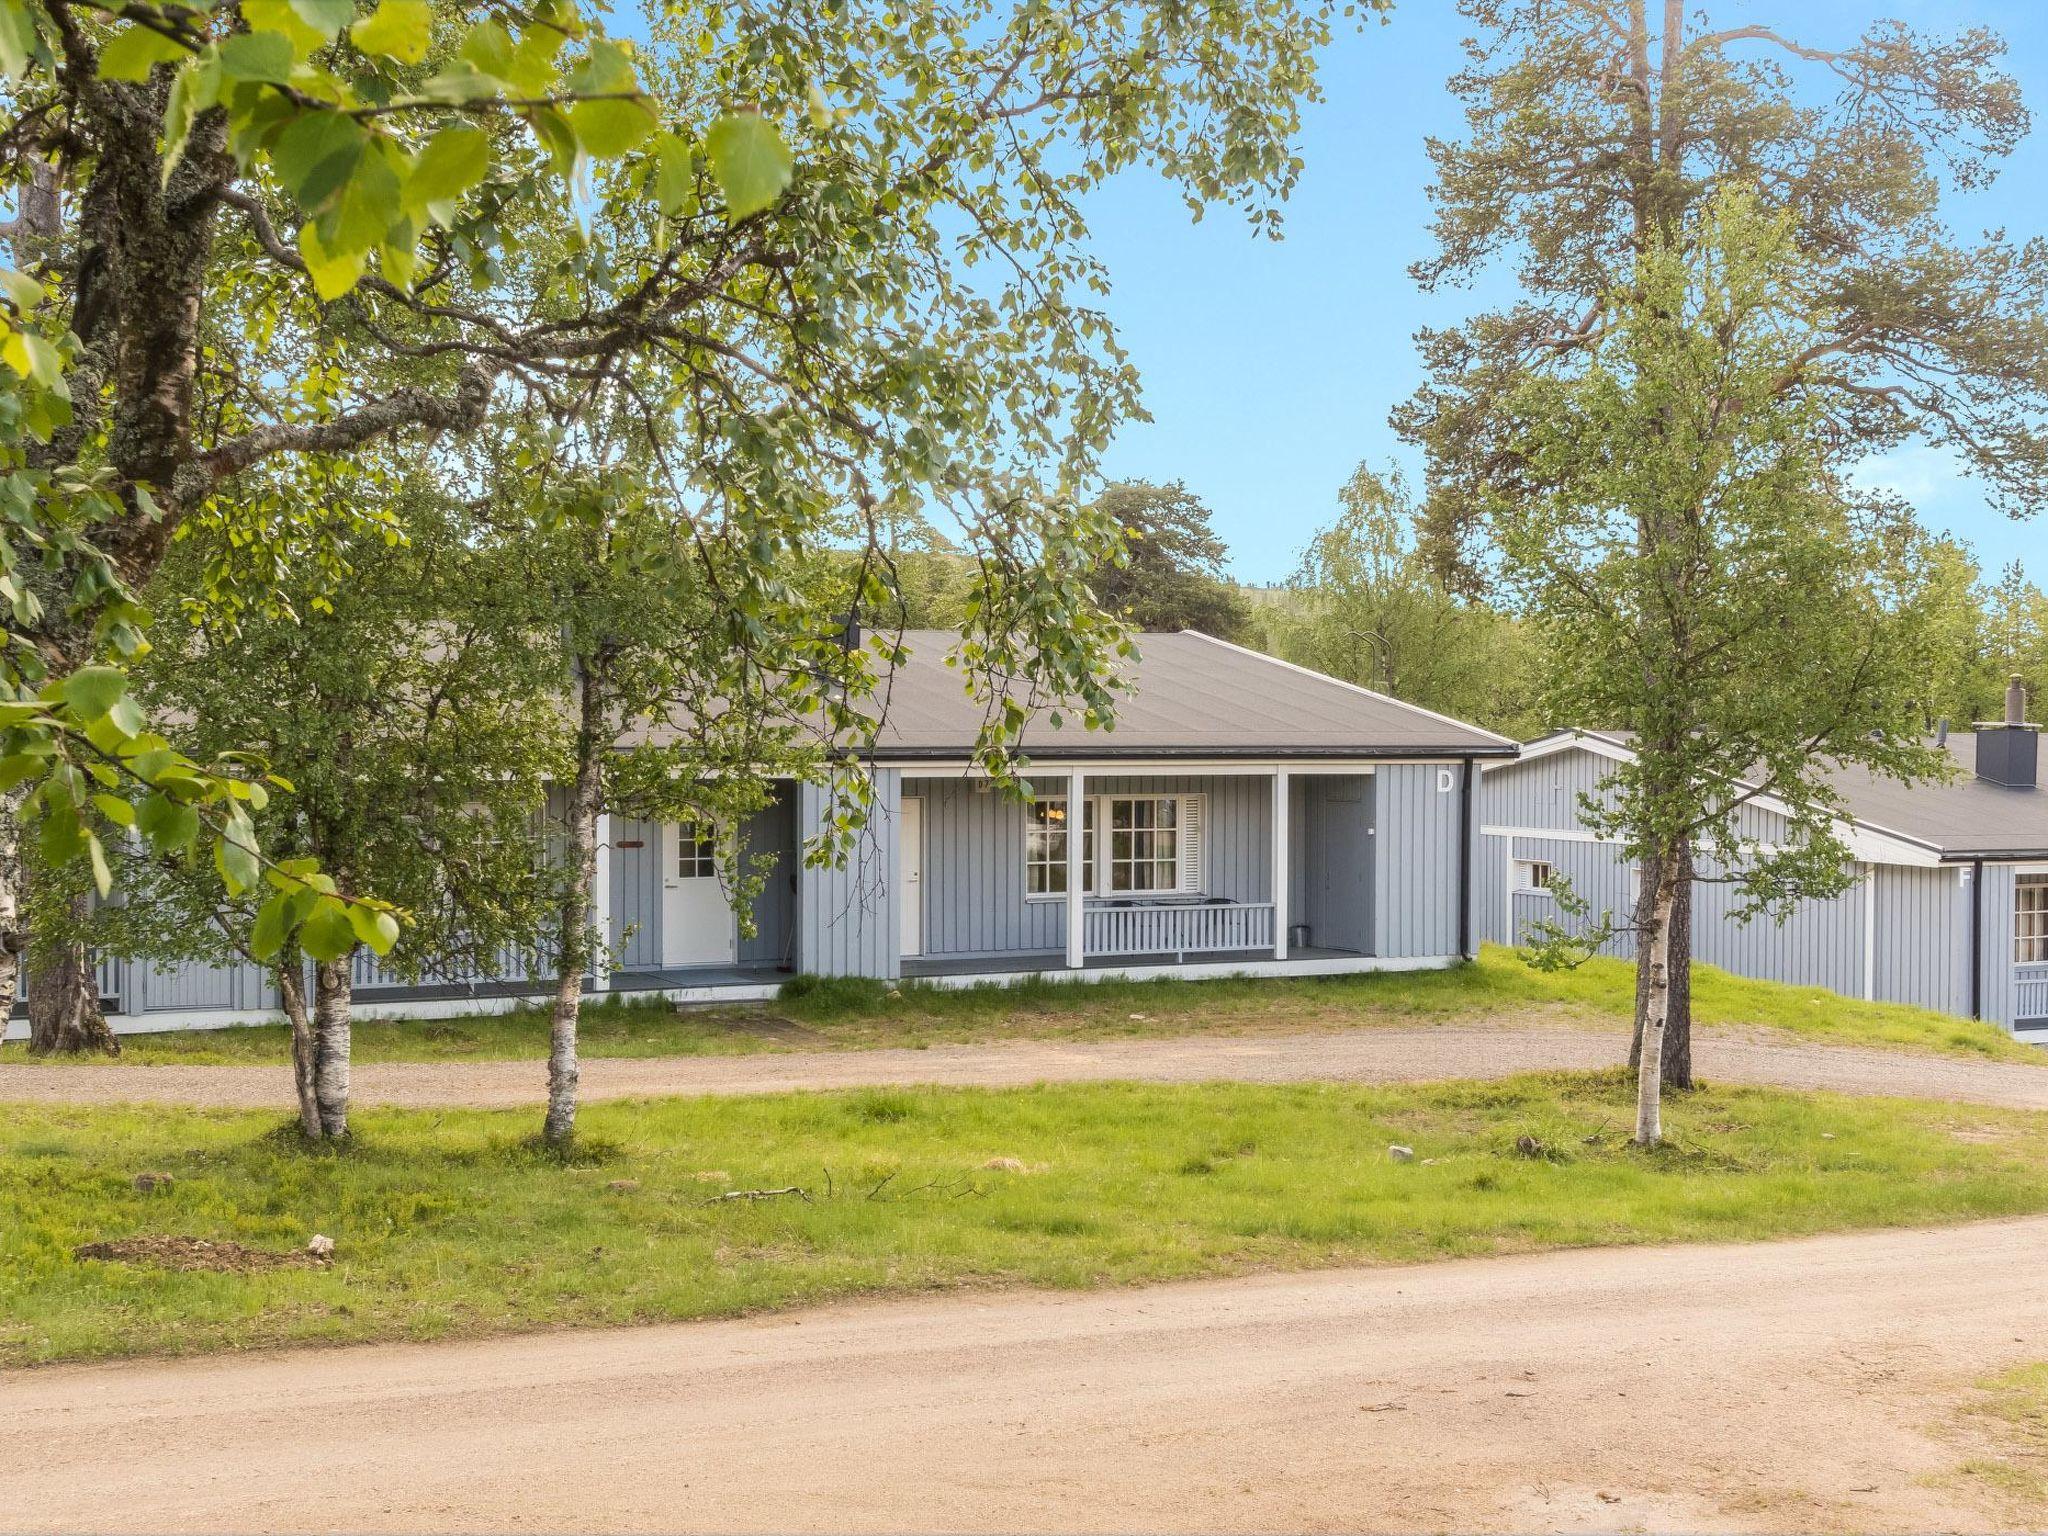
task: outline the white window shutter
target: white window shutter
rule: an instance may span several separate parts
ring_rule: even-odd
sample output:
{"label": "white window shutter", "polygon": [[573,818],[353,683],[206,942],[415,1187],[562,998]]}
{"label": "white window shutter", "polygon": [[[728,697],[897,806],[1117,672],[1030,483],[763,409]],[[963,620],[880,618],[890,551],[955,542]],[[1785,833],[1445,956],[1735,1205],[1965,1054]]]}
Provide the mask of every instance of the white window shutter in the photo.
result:
{"label": "white window shutter", "polygon": [[1184,894],[1199,894],[1205,890],[1206,832],[1206,794],[1180,796],[1177,812],[1179,824],[1178,863],[1178,891]]}

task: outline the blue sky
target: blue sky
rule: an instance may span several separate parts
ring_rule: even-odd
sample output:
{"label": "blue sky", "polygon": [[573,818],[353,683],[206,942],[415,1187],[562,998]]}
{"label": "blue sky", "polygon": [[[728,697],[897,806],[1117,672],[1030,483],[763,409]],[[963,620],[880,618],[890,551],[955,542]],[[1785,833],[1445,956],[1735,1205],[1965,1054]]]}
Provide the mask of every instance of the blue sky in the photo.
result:
{"label": "blue sky", "polygon": [[[1333,514],[1336,490],[1360,459],[1402,463],[1414,477],[1420,462],[1387,428],[1387,411],[1420,381],[1412,332],[1463,314],[1469,294],[1422,298],[1405,269],[1427,250],[1425,135],[1455,136],[1461,119],[1443,84],[1459,63],[1464,26],[1448,0],[1399,0],[1391,20],[1342,37],[1326,60],[1327,102],[1310,113],[1302,146],[1307,169],[1288,207],[1285,240],[1273,244],[1227,214],[1192,224],[1176,193],[1138,173],[1121,178],[1092,204],[1098,246],[1117,285],[1109,308],[1142,375],[1152,422],[1127,426],[1109,456],[1112,476],[1183,480],[1210,505],[1241,580],[1274,581],[1287,575],[1307,537]],[[2008,61],[2036,115],[2036,128],[1988,191],[1949,201],[1950,220],[1965,233],[2002,226],[2018,238],[2043,232],[2048,204],[2048,6],[2037,0],[1758,0],[1713,0],[1715,21],[1771,21],[1814,43],[1848,42],[1874,17],[1897,16],[1923,28],[1990,24],[2012,44]],[[2048,512],[2021,524],[1988,510],[1976,488],[1939,454],[1915,447],[1871,467],[1870,476],[1910,496],[1928,523],[1966,538],[1989,568],[2024,558],[2035,581],[2048,580]]]}

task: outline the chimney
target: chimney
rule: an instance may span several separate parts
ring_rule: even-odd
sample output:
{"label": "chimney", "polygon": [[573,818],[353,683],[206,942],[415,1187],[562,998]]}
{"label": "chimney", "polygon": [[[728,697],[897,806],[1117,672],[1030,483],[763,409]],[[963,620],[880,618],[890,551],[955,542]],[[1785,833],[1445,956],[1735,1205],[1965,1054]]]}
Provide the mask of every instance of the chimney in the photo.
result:
{"label": "chimney", "polygon": [[2001,722],[1979,724],[1976,728],[1976,772],[1979,779],[2005,787],[2031,790],[2037,787],[2039,727],[2026,722],[2026,693],[2022,677],[2013,675],[2010,680],[2005,699],[2005,719]]}

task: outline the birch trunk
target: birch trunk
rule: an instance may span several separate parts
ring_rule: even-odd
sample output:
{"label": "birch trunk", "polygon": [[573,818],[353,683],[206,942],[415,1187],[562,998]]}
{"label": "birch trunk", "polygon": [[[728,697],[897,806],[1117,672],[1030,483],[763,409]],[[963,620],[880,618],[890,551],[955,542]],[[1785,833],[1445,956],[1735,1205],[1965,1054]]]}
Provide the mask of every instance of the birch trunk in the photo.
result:
{"label": "birch trunk", "polygon": [[[1689,1091],[1695,1087],[1691,1054],[1692,904],[1692,853],[1689,845],[1681,845],[1678,853],[1680,881],[1670,920],[1669,1000],[1663,1056],[1662,1081],[1667,1090]],[[1644,1025],[1648,1009],[1648,969],[1637,967],[1635,1009],[1629,1068],[1632,1073],[1640,1067]],[[1654,860],[1645,860],[1641,867],[1636,904],[1631,918],[1638,933],[1647,933],[1651,916],[1650,905],[1656,884]]]}
{"label": "birch trunk", "polygon": [[7,1023],[19,998],[22,956],[27,943],[20,922],[22,887],[19,814],[25,792],[19,787],[0,795],[0,1039],[4,1039]]}
{"label": "birch trunk", "polygon": [[[121,1047],[102,1013],[92,958],[82,942],[70,941],[36,947],[28,1004],[30,1053],[38,1055],[120,1054]],[[82,925],[90,915],[90,898],[82,895],[72,898],[71,920]]]}
{"label": "birch trunk", "polygon": [[282,1008],[291,1027],[293,1076],[302,1134],[309,1141],[322,1140],[322,1122],[317,1088],[315,1035],[307,1004],[302,962],[294,952],[288,959],[280,959],[275,970]]}
{"label": "birch trunk", "polygon": [[313,1043],[313,1087],[320,1139],[338,1140],[347,1138],[350,1083],[352,979],[349,955],[336,960],[320,962],[315,969],[315,990],[312,1026]]}
{"label": "birch trunk", "polygon": [[1663,1056],[1671,996],[1670,969],[1673,911],[1679,885],[1670,859],[1660,861],[1651,905],[1649,929],[1645,936],[1647,948],[1639,963],[1647,973],[1647,1004],[1637,1076],[1637,1111],[1636,1144],[1646,1148],[1657,1146],[1662,1139],[1661,1108]]}
{"label": "birch trunk", "polygon": [[584,976],[591,953],[590,924],[597,864],[597,822],[602,801],[602,697],[585,667],[582,679],[576,769],[568,809],[568,877],[559,915],[557,990],[552,1013],[548,1079],[548,1102],[542,1137],[550,1145],[567,1145],[574,1138],[579,1080],[578,1033]]}

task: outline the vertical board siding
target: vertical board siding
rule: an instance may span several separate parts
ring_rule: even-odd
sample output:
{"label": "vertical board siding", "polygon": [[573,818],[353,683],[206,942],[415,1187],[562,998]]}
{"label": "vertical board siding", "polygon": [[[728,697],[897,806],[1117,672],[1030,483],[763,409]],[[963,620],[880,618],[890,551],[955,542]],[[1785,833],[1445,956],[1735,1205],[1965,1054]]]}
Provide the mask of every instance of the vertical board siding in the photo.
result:
{"label": "vertical board siding", "polygon": [[773,787],[774,801],[748,818],[742,831],[743,856],[748,859],[772,853],[776,859],[752,905],[755,935],[739,938],[738,957],[742,963],[794,963],[794,915],[798,883],[795,784],[782,780]]}
{"label": "vertical board siding", "polygon": [[1877,873],[1876,976],[1879,997],[1956,1014],[1967,1013],[1968,890],[1956,869],[1882,866]]}
{"label": "vertical board siding", "polygon": [[[1510,890],[1510,862],[1535,860],[1549,863],[1589,908],[1580,929],[1591,932],[1607,920],[1626,926],[1632,916],[1636,887],[1635,870],[1610,844],[1523,836],[1487,839],[1490,858],[1498,862],[1492,892]],[[1535,923],[1559,918],[1555,897],[1549,891],[1515,891],[1512,896],[1514,922],[1509,943],[1529,943]],[[1634,957],[1634,935],[1625,931],[1613,934],[1597,952],[1617,959]],[[1491,918],[1493,931],[1501,929],[1506,911],[1504,903]]]}
{"label": "vertical board siding", "polygon": [[1389,958],[1435,958],[1455,955],[1458,945],[1460,764],[1387,764],[1377,768],[1372,799],[1372,955]]}
{"label": "vertical board siding", "polygon": [[1362,954],[1373,954],[1373,775],[1297,775],[1290,801],[1290,924],[1307,922],[1313,946],[1350,950]]}
{"label": "vertical board siding", "polygon": [[127,973],[132,987],[139,993],[139,1002],[128,998],[125,1012],[275,1009],[280,1003],[268,971],[246,963],[219,965],[196,961],[176,962],[160,966],[142,959],[130,963]]}
{"label": "vertical board siding", "polygon": [[[876,769],[870,826],[842,868],[799,866],[796,911],[795,963],[800,971],[827,976],[863,976],[894,981],[900,974],[901,929],[899,904],[901,772],[894,769]],[[800,784],[796,796],[796,825],[805,834],[823,824],[828,793],[817,785]]]}
{"label": "vertical board siding", "polygon": [[1483,805],[1483,824],[1571,831],[1580,825],[1580,796],[1590,796],[1605,804],[1610,797],[1599,787],[1614,765],[1608,760],[1582,747],[1559,750],[1542,757],[1484,770],[1478,793]]}
{"label": "vertical board siding", "polygon": [[[1740,891],[1732,885],[1705,883],[1694,886],[1694,958],[1740,975],[1797,985],[1822,987],[1855,997],[1864,991],[1865,887],[1860,879],[1845,894],[1826,900],[1806,900],[1795,904],[1782,924],[1765,914],[1744,923],[1730,915],[1741,903]],[[1698,869],[1710,879],[1722,873],[1722,867],[1711,858],[1701,858]]]}
{"label": "vertical board siding", "polygon": [[615,953],[615,964],[622,969],[653,969],[661,964],[661,864],[662,828],[657,822],[614,817],[611,822],[611,940]]}
{"label": "vertical board siding", "polygon": [[[906,780],[902,793],[925,804],[924,954],[962,957],[1061,951],[1065,942],[1065,899],[1031,899],[1026,896],[1024,866],[1026,811],[1024,803],[995,789],[979,790],[974,781],[951,777]],[[1206,794],[1204,894],[1238,902],[1271,902],[1270,777],[1236,776],[1088,776],[1086,794]],[[1066,776],[1041,773],[1031,779],[1035,794],[1064,797]]]}

